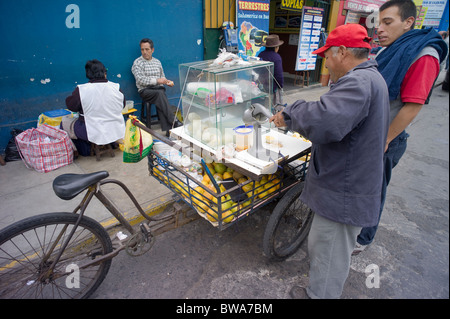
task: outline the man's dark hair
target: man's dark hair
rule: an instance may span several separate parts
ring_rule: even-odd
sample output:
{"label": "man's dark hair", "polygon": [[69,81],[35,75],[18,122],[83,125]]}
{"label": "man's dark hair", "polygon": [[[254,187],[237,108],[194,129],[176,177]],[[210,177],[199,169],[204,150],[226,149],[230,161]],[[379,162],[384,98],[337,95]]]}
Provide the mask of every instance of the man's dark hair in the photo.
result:
{"label": "man's dark hair", "polygon": [[89,80],[98,79],[105,79],[106,72],[107,72],[105,67],[102,62],[99,61],[95,59],[93,60],[87,61],[86,66],[85,64],[86,76]]}
{"label": "man's dark hair", "polygon": [[[381,12],[388,8],[395,6],[398,7],[399,13],[400,16],[402,21],[406,20],[407,18],[412,17],[416,20],[417,10],[416,12],[416,7],[415,3],[411,0],[391,0],[386,2],[379,8],[379,12]],[[414,23],[411,27],[412,30],[414,27]]]}
{"label": "man's dark hair", "polygon": [[346,48],[350,50],[356,59],[368,59],[369,54],[370,50],[367,48]]}
{"label": "man's dark hair", "polygon": [[153,41],[152,40],[148,38],[145,38],[140,41],[140,45],[143,43],[149,43],[151,49],[155,48],[154,47]]}

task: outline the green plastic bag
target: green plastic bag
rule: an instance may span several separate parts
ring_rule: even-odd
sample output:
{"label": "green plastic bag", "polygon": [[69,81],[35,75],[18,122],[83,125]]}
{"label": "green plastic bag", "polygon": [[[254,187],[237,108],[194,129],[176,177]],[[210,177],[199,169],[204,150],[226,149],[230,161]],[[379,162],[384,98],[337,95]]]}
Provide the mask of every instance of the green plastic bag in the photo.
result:
{"label": "green plastic bag", "polygon": [[143,124],[134,116],[130,116],[126,123],[126,129],[124,138],[123,159],[123,163],[136,163],[146,157],[152,148],[153,144],[153,140],[152,135],[133,124],[133,119],[141,124]]}

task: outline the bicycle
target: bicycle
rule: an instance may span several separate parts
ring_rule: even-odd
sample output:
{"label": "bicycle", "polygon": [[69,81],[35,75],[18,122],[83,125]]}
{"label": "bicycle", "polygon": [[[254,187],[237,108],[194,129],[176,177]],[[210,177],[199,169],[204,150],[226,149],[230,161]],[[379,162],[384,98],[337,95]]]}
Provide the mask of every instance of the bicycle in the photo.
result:
{"label": "bicycle", "polygon": [[[53,190],[58,197],[69,201],[87,189],[87,192],[72,213],[50,213],[30,217],[10,225],[0,232],[0,298],[88,298],[98,287],[107,275],[112,259],[124,249],[132,256],[140,256],[152,247],[156,235],[171,228],[175,228],[193,220],[179,209],[173,213],[159,218],[151,217],[146,214],[128,188],[118,180],[108,179],[109,173],[105,171],[86,174],[66,174],[58,176],[53,183]],[[136,229],[128,222],[102,190],[100,186],[112,183],[120,186],[130,198],[142,216],[147,219],[147,223],[140,223]],[[112,240],[110,235],[100,223],[83,214],[94,196],[102,203],[130,234],[129,236],[120,232]]]}

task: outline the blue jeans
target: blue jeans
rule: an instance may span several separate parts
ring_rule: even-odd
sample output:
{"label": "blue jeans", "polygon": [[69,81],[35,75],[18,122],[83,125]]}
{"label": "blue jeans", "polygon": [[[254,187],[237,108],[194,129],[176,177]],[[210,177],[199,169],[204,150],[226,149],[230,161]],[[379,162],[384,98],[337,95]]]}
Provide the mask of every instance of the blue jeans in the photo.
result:
{"label": "blue jeans", "polygon": [[379,214],[378,223],[374,226],[368,227],[364,227],[361,231],[357,238],[357,242],[362,245],[366,245],[370,244],[373,240],[375,236],[381,216],[385,201],[387,188],[391,178],[393,168],[396,166],[405,152],[407,145],[407,138],[410,136],[404,131],[394,139],[390,142],[387,150],[384,155],[384,170],[382,187],[380,212]]}

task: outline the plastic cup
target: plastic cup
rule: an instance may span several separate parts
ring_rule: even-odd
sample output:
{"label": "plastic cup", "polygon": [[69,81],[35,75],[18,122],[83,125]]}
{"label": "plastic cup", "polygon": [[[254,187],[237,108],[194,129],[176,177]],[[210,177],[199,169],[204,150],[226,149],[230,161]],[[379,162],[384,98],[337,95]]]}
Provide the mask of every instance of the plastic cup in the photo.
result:
{"label": "plastic cup", "polygon": [[236,141],[236,150],[238,151],[242,151],[247,149],[252,146],[253,140],[253,126],[251,125],[242,125],[244,126],[239,126],[233,129],[235,133]]}

